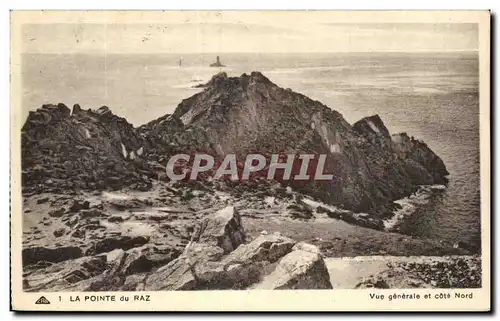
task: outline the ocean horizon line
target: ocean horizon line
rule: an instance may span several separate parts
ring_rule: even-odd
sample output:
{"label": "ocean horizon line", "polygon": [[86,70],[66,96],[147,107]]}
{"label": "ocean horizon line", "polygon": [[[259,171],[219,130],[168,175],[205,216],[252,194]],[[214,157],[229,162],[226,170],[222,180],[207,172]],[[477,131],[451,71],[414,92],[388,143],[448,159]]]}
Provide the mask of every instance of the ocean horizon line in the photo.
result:
{"label": "ocean horizon line", "polygon": [[448,50],[444,51],[432,50],[428,51],[424,50],[420,51],[394,51],[388,50],[384,51],[380,50],[374,51],[344,51],[314,52],[309,52],[305,51],[301,52],[240,52],[236,51],[232,52],[94,52],[23,52],[22,55],[38,54],[49,55],[167,55],[171,56],[186,55],[226,55],[237,54],[260,55],[289,55],[312,54],[449,54],[453,53],[476,54],[479,52],[477,48],[473,50]]}

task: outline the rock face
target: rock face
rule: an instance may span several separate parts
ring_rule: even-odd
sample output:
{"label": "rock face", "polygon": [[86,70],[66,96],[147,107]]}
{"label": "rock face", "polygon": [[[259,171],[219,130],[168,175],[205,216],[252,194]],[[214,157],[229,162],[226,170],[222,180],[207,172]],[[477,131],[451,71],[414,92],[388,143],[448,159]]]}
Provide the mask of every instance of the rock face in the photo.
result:
{"label": "rock face", "polygon": [[[260,236],[248,244],[242,244],[226,256],[224,249],[214,244],[215,239],[204,233],[212,231],[208,229],[201,229],[202,233],[197,233],[192,242],[186,248],[181,256],[148,276],[144,284],[144,289],[156,291],[160,290],[243,289],[268,279],[279,279],[279,283],[270,285],[264,283],[261,288],[284,289],[313,289],[332,288],[329,279],[329,275],[318,249],[314,245],[304,244],[292,251],[295,241],[278,234]],[[228,219],[220,220],[222,212],[225,218],[233,217],[235,212],[233,207],[228,207],[208,217],[204,222],[211,222],[214,231],[223,231],[224,238],[228,239],[234,234],[234,230],[243,231],[242,227],[233,226],[233,230],[226,228]],[[268,269],[272,271],[274,263],[281,259],[274,271],[267,278],[265,275]],[[240,221],[235,219],[234,223],[240,225]],[[219,232],[218,239],[223,236]],[[311,248],[318,252],[310,252]]]}
{"label": "rock face", "polygon": [[40,109],[30,113],[22,129],[21,139],[22,155],[22,185],[25,190],[29,190],[36,186],[37,193],[42,188],[49,191],[58,191],[62,189],[73,190],[117,189],[128,186],[143,187],[148,185],[148,179],[143,178],[145,164],[140,161],[137,151],[143,149],[143,141],[137,133],[133,126],[124,119],[115,115],[106,107],[102,107],[95,111],[91,110],[84,111],[76,104],[72,111],[63,104],[56,105],[45,105]]}
{"label": "rock face", "polygon": [[226,262],[239,261],[245,262],[252,261],[256,262],[265,261],[272,263],[276,261],[291,251],[296,242],[291,239],[278,234],[272,234],[268,235],[261,235],[250,243],[240,246],[227,257],[225,259]]}
{"label": "rock face", "polygon": [[389,217],[396,206],[393,201],[407,196],[416,191],[420,184],[445,184],[448,173],[442,161],[423,142],[410,138],[405,134],[391,135],[378,115],[365,118],[351,126],[339,113],[318,102],[298,93],[277,86],[259,72],[253,72],[249,75],[244,74],[240,77],[228,77],[224,72],[214,76],[206,85],[203,91],[181,102],[173,114],[163,121],[154,121],[142,127],[155,129],[164,121],[174,122],[176,129],[167,140],[170,145],[185,152],[203,151],[218,155],[233,153],[244,155],[257,151],[265,155],[278,152],[289,153],[327,154],[325,171],[334,175],[332,182],[319,184],[289,181],[285,183],[304,193],[318,198],[327,203],[358,212],[364,212],[380,218]]}
{"label": "rock face", "polygon": [[147,153],[149,161],[159,162],[165,165],[167,161],[166,156],[174,154],[177,152],[182,152],[177,141],[178,133],[184,130],[184,126],[181,120],[177,117],[173,115],[168,114],[159,118],[139,127],[137,130],[141,138],[144,138],[144,153]]}
{"label": "rock face", "polygon": [[310,245],[304,250],[298,249],[293,251],[282,258],[274,271],[264,279],[265,280],[254,288],[259,289],[268,289],[272,290],[277,289],[333,289],[330,280],[330,275],[321,255],[318,250],[309,251],[315,246]]}
{"label": "rock face", "polygon": [[[166,180],[165,166],[170,156],[175,153],[205,152],[222,157],[229,153],[236,153],[239,160],[247,154],[257,152],[268,157],[274,153],[298,154],[326,154],[325,172],[333,174],[333,180],[323,183],[288,181],[281,182],[301,193],[315,197],[328,204],[359,213],[367,213],[371,218],[351,219],[353,223],[362,222],[367,226],[380,228],[382,219],[391,217],[398,206],[394,201],[410,195],[421,185],[446,183],[448,173],[443,162],[426,144],[403,133],[391,135],[378,115],[367,117],[351,125],[336,111],[301,94],[279,87],[258,71],[238,77],[229,77],[224,73],[217,74],[205,85],[204,90],[181,102],[172,115],[166,115],[137,128],[115,115],[105,106],[95,110],[83,110],[76,104],[71,112],[65,105],[45,105],[35,112],[31,112],[22,130],[22,184],[25,192],[34,193],[43,190],[70,193],[81,190],[121,189],[127,187],[145,191],[151,188],[153,179]],[[309,219],[313,214],[301,209],[290,208],[290,215],[298,219]],[[234,245],[225,245],[224,250],[234,249]],[[235,192],[234,182],[228,182]],[[238,240],[225,240],[230,243]],[[348,218],[353,216],[339,215]]]}
{"label": "rock face", "polygon": [[241,244],[245,242],[245,234],[241,223],[241,219],[234,207],[227,207],[202,221],[198,228],[193,235],[192,242],[199,243],[203,243],[217,246],[223,249],[224,253],[228,253],[236,249]]}

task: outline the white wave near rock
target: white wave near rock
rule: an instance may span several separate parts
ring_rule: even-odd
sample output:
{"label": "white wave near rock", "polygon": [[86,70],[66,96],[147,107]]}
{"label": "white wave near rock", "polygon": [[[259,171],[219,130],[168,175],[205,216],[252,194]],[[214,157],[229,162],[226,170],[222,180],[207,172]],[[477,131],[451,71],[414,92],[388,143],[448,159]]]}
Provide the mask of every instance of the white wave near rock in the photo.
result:
{"label": "white wave near rock", "polygon": [[419,190],[413,194],[408,197],[395,201],[395,203],[399,204],[402,208],[395,211],[393,217],[387,220],[384,220],[384,226],[386,230],[391,230],[395,228],[404,218],[414,213],[419,207],[428,203],[431,196],[437,191],[441,191],[446,189],[446,186],[437,184],[435,185],[424,185],[420,186]]}

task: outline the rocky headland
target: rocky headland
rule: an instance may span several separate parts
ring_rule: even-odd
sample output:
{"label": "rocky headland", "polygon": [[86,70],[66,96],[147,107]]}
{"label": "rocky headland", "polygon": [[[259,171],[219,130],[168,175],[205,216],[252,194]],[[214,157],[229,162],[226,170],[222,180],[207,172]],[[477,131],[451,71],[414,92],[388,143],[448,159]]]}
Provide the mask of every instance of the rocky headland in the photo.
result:
{"label": "rocky headland", "polygon": [[[327,289],[336,284],[329,258],[375,255],[450,255],[475,267],[472,282],[465,276],[452,276],[461,282],[422,282],[437,287],[477,285],[479,261],[466,249],[397,233],[398,200],[412,195],[429,186],[445,187],[448,173],[442,160],[423,142],[404,133],[391,134],[378,115],[367,117],[351,125],[336,111],[303,95],[277,86],[259,72],[230,78],[224,73],[214,76],[199,93],[181,102],[174,112],[136,128],[104,106],[96,110],[85,110],[76,104],[71,110],[63,104],[47,105],[30,113],[22,129],[23,244],[24,287],[26,291],[240,289]],[[242,182],[204,177],[196,181],[171,182],[165,174],[165,167],[170,156],[179,153],[193,153],[201,151],[214,155],[260,153],[291,153],[328,154],[326,169],[335,174],[332,183],[320,184],[257,178]],[[417,273],[410,268],[402,269],[408,273]]]}

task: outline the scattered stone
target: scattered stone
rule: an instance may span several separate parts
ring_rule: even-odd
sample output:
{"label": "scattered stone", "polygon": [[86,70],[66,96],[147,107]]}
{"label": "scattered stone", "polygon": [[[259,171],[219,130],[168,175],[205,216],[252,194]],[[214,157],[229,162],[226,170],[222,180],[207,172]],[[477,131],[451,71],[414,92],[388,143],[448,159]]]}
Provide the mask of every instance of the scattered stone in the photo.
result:
{"label": "scattered stone", "polygon": [[64,208],[60,208],[49,212],[49,216],[54,217],[60,217],[64,215],[65,211],[65,209]]}
{"label": "scattered stone", "polygon": [[160,245],[145,244],[144,246],[132,249],[133,251],[137,251],[141,253],[147,260],[151,262],[153,268],[164,266],[181,255],[181,251],[177,249],[170,246]]}
{"label": "scattered stone", "polygon": [[40,261],[55,262],[59,262],[74,259],[83,256],[82,250],[79,247],[69,246],[68,247],[50,248],[42,247],[38,247],[26,248],[22,250],[22,255],[23,267]]}
{"label": "scattered stone", "polygon": [[322,254],[321,253],[320,249],[316,246],[308,243],[302,242],[298,243],[292,248],[292,251],[304,251],[318,254]]}
{"label": "scattered stone", "polygon": [[74,200],[69,210],[71,212],[77,212],[81,210],[88,209],[90,208],[90,203],[87,201]]}
{"label": "scattered stone", "polygon": [[126,258],[127,254],[124,250],[120,249],[116,249],[112,251],[104,254],[98,255],[98,257],[105,257],[108,267],[109,275],[113,275],[122,270],[122,267]]}
{"label": "scattered stone", "polygon": [[86,234],[84,230],[75,230],[71,235],[72,237],[79,238],[85,238],[85,236]]}
{"label": "scattered stone", "polygon": [[110,215],[102,211],[98,209],[90,209],[86,210],[83,210],[79,212],[79,217],[82,219],[93,218],[106,217]]}
{"label": "scattered stone", "polygon": [[36,201],[37,204],[41,204],[45,203],[49,201],[49,197],[43,197],[45,198],[41,198]]}
{"label": "scattered stone", "polygon": [[128,209],[138,209],[144,207],[145,205],[144,203],[136,199],[119,199],[115,200],[109,201],[109,205],[113,208],[120,211],[124,211]]}
{"label": "scattered stone", "polygon": [[149,240],[148,238],[141,236],[132,237],[128,236],[119,236],[114,238],[107,238],[94,244],[92,247],[87,250],[86,255],[93,255],[114,250],[115,249],[119,249],[128,250],[132,248],[141,246],[147,243]]}
{"label": "scattered stone", "polygon": [[123,217],[119,216],[111,216],[108,218],[108,222],[113,223],[119,223],[124,221]]}
{"label": "scattered stone", "polygon": [[66,231],[64,228],[60,228],[56,230],[53,233],[55,237],[60,237],[64,235]]}
{"label": "scattered stone", "polygon": [[291,217],[299,219],[309,219],[313,217],[313,214],[311,209],[307,206],[303,204],[290,204],[287,208]]}
{"label": "scattered stone", "polygon": [[120,261],[123,256],[125,255],[125,251],[121,249],[115,249],[103,255],[104,257],[105,255],[106,261],[107,263],[111,263],[113,262]]}
{"label": "scattered stone", "polygon": [[67,226],[72,227],[76,226],[78,224],[79,220],[79,219],[78,215],[72,215],[74,216],[70,216],[66,223]]}

